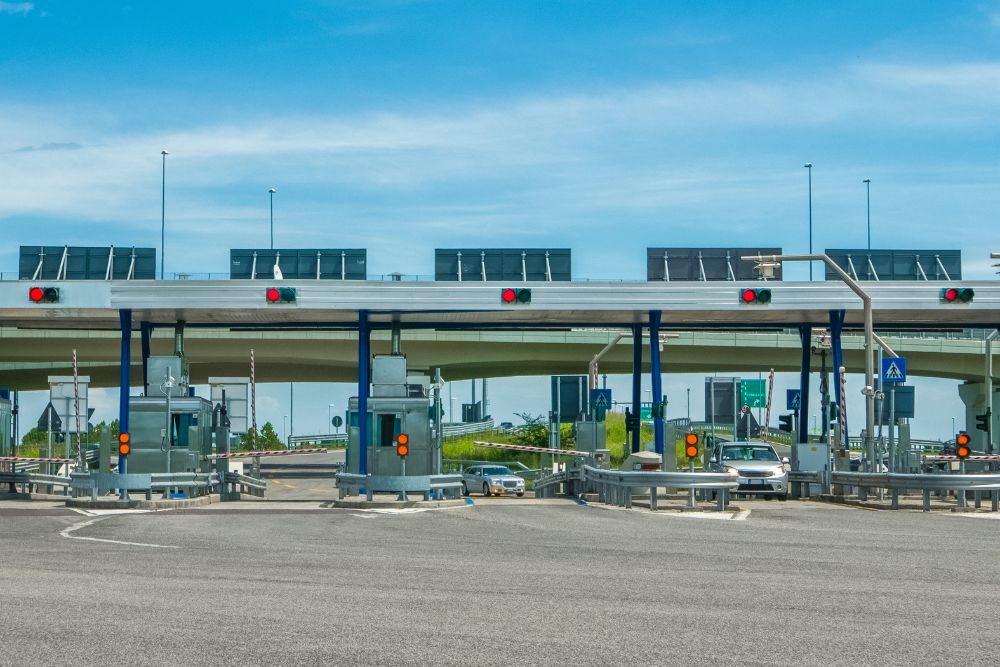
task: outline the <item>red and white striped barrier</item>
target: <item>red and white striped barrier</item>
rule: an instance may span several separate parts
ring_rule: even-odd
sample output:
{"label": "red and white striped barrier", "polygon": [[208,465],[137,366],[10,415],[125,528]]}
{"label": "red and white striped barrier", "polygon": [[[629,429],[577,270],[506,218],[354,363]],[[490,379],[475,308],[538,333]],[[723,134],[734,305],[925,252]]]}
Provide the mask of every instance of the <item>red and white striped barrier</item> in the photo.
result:
{"label": "red and white striped barrier", "polygon": [[0,457],[0,462],[23,463],[76,463],[77,459],[59,458],[33,457]]}
{"label": "red and white striped barrier", "polygon": [[263,450],[257,451],[235,452],[224,454],[215,454],[209,455],[205,458],[212,460],[219,459],[244,458],[252,458],[272,456],[281,456],[305,454],[326,453],[332,451],[325,448],[302,448],[304,449],[284,450]]}
{"label": "red and white striped barrier", "polygon": [[[970,455],[963,460],[972,461],[1000,461],[1000,455]],[[933,455],[924,457],[924,461],[960,461],[959,457],[952,455]]]}
{"label": "red and white striped barrier", "polygon": [[473,441],[474,446],[498,449],[559,455],[574,456],[587,456],[587,453],[574,450],[565,450],[540,447],[516,445],[497,443]]}

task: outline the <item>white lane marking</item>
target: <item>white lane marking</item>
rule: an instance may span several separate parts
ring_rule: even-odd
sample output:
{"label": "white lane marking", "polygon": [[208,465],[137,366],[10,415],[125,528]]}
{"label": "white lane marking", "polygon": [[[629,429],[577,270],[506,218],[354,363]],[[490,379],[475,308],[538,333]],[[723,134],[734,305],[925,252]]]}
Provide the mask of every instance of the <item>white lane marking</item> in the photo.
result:
{"label": "white lane marking", "polygon": [[149,544],[101,538],[73,535],[72,533],[78,530],[90,526],[110,516],[100,516],[89,520],[80,522],[68,527],[60,532],[60,535],[65,538],[98,542],[132,546],[148,547],[153,548],[179,548],[178,546],[172,545]]}

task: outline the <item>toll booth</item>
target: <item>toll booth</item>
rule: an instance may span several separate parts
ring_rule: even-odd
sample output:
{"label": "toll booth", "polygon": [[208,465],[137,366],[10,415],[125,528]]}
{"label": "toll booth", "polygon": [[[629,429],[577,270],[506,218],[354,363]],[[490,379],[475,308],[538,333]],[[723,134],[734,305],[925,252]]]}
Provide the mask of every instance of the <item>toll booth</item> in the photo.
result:
{"label": "toll booth", "polygon": [[132,451],[128,458],[128,473],[167,473],[167,452],[170,447],[170,472],[209,472],[213,467],[204,457],[212,453],[212,404],[201,397],[180,396],[170,398],[169,431],[167,425],[167,397],[131,397],[129,404],[129,420]]}
{"label": "toll booth", "polygon": [[576,443],[575,447],[577,451],[584,452],[589,455],[592,460],[591,465],[602,468],[610,468],[610,451],[606,446],[606,430],[605,421],[585,420],[574,422],[574,430]]}
{"label": "toll booth", "polygon": [[[402,463],[394,448],[397,435],[403,433],[409,435],[409,453],[406,458],[405,474],[416,476],[435,474],[436,455],[434,438],[431,427],[431,402],[423,385],[408,383],[405,357],[398,355],[375,355],[372,360],[372,388],[367,403],[367,418],[369,442],[364,444],[367,448],[367,466],[369,474],[393,476],[402,474]],[[347,472],[359,473],[361,447],[359,423],[358,397],[351,397],[349,401]]]}

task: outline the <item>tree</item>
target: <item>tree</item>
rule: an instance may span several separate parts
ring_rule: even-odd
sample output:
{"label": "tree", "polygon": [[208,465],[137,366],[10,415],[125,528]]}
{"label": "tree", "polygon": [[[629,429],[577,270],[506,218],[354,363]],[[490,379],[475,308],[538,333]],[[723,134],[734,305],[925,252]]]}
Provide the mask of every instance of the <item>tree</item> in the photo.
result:
{"label": "tree", "polygon": [[274,429],[273,425],[269,422],[265,422],[261,429],[259,436],[256,440],[256,447],[262,450],[280,448],[282,444]]}
{"label": "tree", "polygon": [[530,446],[543,447],[548,446],[549,432],[547,421],[543,415],[534,416],[529,413],[516,413],[514,414],[525,422],[524,426],[519,428],[513,438],[516,444]]}

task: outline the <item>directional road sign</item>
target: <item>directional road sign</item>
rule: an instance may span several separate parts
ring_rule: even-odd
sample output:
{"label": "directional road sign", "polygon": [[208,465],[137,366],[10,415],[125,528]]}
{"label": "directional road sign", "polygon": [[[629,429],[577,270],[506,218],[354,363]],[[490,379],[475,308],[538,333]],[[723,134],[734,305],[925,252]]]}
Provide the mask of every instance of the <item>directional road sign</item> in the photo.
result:
{"label": "directional road sign", "polygon": [[881,378],[883,383],[901,383],[906,381],[907,370],[905,357],[883,358]]}
{"label": "directional road sign", "polygon": [[801,407],[801,389],[786,389],[786,409],[793,410],[799,410]]}
{"label": "directional road sign", "polygon": [[761,379],[759,380],[741,380],[740,385],[740,400],[743,405],[753,408],[761,408],[766,406],[766,380]]}
{"label": "directional road sign", "polygon": [[343,424],[343,420],[341,416],[338,415],[333,417],[332,421],[332,425],[336,428],[340,428]]}

